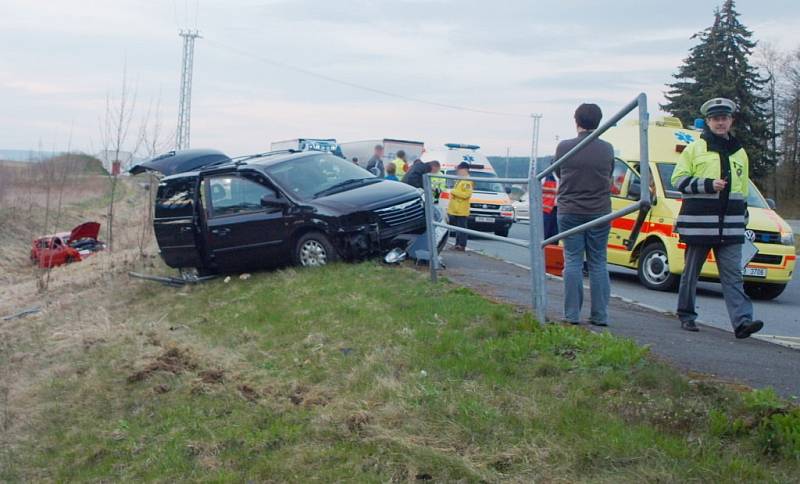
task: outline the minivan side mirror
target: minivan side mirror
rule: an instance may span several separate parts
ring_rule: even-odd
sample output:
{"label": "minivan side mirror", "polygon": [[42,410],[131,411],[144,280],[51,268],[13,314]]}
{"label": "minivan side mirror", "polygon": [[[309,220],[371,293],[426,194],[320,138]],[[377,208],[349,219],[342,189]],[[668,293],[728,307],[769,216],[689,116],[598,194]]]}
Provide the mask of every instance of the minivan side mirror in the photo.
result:
{"label": "minivan side mirror", "polygon": [[777,207],[777,205],[774,199],[770,198],[768,198],[767,200],[766,198],[767,205],[768,205],[770,209],[775,210]]}
{"label": "minivan side mirror", "polygon": [[512,187],[508,186],[505,187],[505,192],[510,195],[512,192]]}
{"label": "minivan side mirror", "polygon": [[628,197],[634,199],[639,199],[641,196],[641,185],[640,183],[632,182],[629,186],[628,193]]}
{"label": "minivan side mirror", "polygon": [[282,208],[288,205],[288,203],[286,199],[280,197],[276,194],[266,194],[261,198],[260,202],[262,207],[269,208]]}

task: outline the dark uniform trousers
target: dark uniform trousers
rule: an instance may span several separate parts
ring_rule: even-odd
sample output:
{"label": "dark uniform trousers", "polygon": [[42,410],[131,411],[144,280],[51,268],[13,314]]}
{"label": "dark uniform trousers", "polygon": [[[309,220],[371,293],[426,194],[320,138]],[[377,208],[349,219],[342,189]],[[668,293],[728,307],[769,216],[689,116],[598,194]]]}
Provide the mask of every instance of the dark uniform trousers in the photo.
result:
{"label": "dark uniform trousers", "polygon": [[734,242],[734,244],[708,245],[688,244],[685,253],[685,267],[680,283],[678,302],[678,315],[681,321],[693,321],[697,318],[696,305],[696,287],[702,267],[706,260],[709,251],[713,250],[719,272],[724,298],[731,323],[734,329],[743,323],[752,320],[753,314],[752,302],[743,290],[743,278],[741,269],[742,245]]}

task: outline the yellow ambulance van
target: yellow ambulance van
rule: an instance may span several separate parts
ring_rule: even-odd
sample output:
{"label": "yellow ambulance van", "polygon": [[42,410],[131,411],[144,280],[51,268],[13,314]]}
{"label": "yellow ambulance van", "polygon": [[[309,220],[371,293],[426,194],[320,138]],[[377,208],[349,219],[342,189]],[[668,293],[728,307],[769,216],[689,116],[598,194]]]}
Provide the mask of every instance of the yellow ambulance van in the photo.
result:
{"label": "yellow ambulance van", "polygon": [[[491,180],[498,177],[489,161],[477,145],[449,143],[444,145],[444,149],[435,149],[431,151],[426,151],[422,156],[422,160],[426,162],[436,160],[440,162],[442,173],[455,176],[457,166],[463,162],[469,163],[471,176],[486,180],[475,182],[472,197],[470,201],[470,214],[468,222],[468,228],[484,232],[493,232],[497,235],[507,237],[514,220],[514,209],[510,198],[503,184]],[[450,196],[450,190],[455,184],[455,180],[448,179],[439,199],[439,205],[446,214]]]}
{"label": "yellow ambulance van", "polygon": [[[668,291],[676,288],[684,267],[684,244],[680,243],[674,225],[681,207],[681,195],[672,185],[670,180],[680,154],[689,143],[699,138],[701,131],[685,128],[677,118],[665,117],[649,124],[649,144],[650,166],[653,182],[654,203],[650,211],[646,214],[635,242],[630,242],[638,216],[638,212],[617,219],[613,222],[608,244],[608,259],[610,264],[636,269],[640,280],[646,287],[656,290]],[[790,227],[776,212],[773,201],[765,199],[751,181],[747,203],[750,215],[746,237],[757,245],[758,252],[744,270],[745,290],[752,298],[766,300],[778,297],[791,279],[796,261],[794,236]],[[639,127],[636,119],[610,129],[601,137],[614,145],[616,159],[612,184],[612,206],[615,211],[635,203],[642,189],[639,174]],[[718,272],[712,250],[701,272],[701,279],[719,281]]]}

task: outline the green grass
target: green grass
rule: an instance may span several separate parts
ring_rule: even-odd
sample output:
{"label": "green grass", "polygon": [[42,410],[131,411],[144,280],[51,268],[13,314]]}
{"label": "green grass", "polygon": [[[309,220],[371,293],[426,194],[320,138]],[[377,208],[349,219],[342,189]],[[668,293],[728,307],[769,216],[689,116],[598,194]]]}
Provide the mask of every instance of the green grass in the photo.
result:
{"label": "green grass", "polygon": [[384,482],[394,480],[481,481],[700,482],[760,481],[791,482],[800,474],[800,413],[767,390],[745,394],[688,379],[649,357],[646,350],[625,339],[557,325],[539,327],[529,315],[444,282],[434,286],[419,272],[366,263],[253,275],[249,280],[216,281],[184,292],[147,284],[129,294],[131,313],[123,316],[135,330],[76,354],[72,369],[39,390],[40,401],[49,402],[24,441],[0,462],[0,480],[113,481],[335,481]]}

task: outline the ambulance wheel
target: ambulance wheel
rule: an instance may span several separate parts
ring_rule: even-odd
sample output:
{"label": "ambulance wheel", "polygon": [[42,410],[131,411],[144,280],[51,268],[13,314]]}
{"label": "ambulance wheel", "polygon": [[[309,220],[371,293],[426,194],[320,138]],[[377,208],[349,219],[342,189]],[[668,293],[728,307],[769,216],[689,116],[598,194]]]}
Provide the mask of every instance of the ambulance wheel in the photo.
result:
{"label": "ambulance wheel", "polygon": [[664,246],[659,241],[645,246],[640,255],[637,270],[639,279],[644,286],[652,290],[663,291],[672,291],[676,289],[680,281],[680,277],[670,272],[668,261],[667,252]]}
{"label": "ambulance wheel", "polygon": [[327,237],[323,234],[319,232],[310,232],[300,237],[295,247],[294,254],[294,259],[296,264],[304,267],[314,267],[323,266],[338,260],[338,255],[335,248]]}
{"label": "ambulance wheel", "polygon": [[494,231],[495,235],[503,237],[508,237],[510,229],[510,227],[505,227]]}
{"label": "ambulance wheel", "polygon": [[760,283],[744,282],[744,290],[749,297],[755,300],[773,300],[782,294],[787,286],[786,284],[764,283]]}

